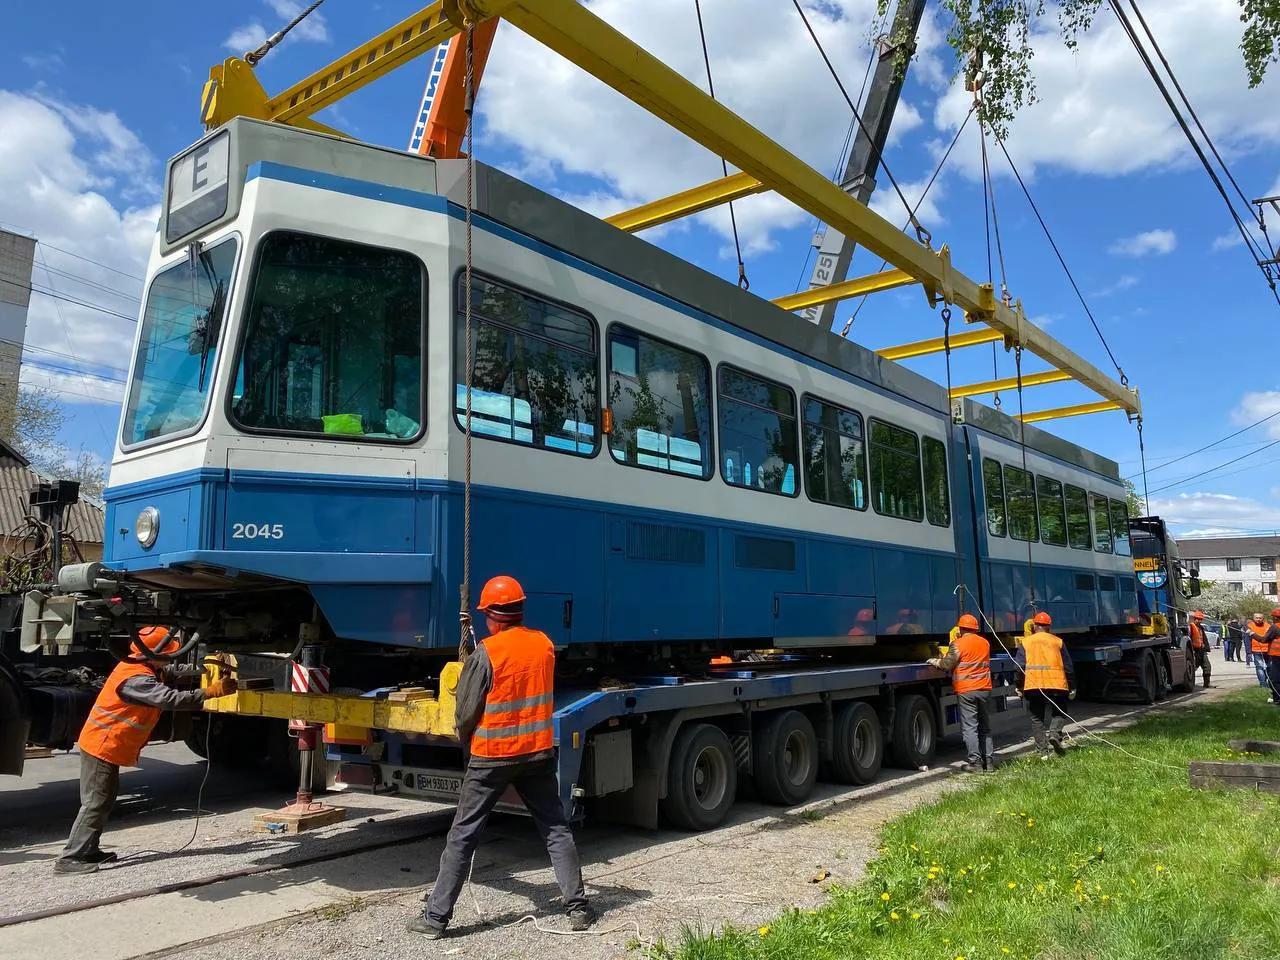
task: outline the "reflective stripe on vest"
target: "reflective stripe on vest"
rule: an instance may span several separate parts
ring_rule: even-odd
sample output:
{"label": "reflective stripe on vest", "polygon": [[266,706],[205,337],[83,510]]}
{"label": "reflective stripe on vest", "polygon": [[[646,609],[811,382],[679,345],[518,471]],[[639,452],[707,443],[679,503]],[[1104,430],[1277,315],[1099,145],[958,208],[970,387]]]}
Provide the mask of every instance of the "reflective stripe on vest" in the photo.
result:
{"label": "reflective stripe on vest", "polygon": [[1203,632],[1197,623],[1193,620],[1188,623],[1192,649],[1203,649],[1204,645],[1204,639]]}
{"label": "reflective stripe on vest", "polygon": [[1038,633],[1022,638],[1026,661],[1025,668],[1024,689],[1067,690],[1068,686],[1063,661],[1065,655],[1061,639],[1050,633]]}
{"label": "reflective stripe on vest", "polygon": [[118,692],[121,685],[134,676],[155,676],[146,664],[119,663],[112,671],[97,697],[79,737],[78,745],[82,751],[103,761],[121,766],[135,766],[140,754],[162,713],[160,708],[130,704],[121,699]]}
{"label": "reflective stripe on vest", "polygon": [[515,758],[551,749],[553,745],[554,648],[549,638],[539,631],[521,627],[512,627],[485,639],[483,643],[492,668],[493,680],[482,718],[473,735],[470,749],[473,755],[490,758]]}
{"label": "reflective stripe on vest", "polygon": [[960,694],[992,689],[992,678],[990,666],[990,644],[980,633],[962,632],[954,643],[959,652],[959,660],[952,674],[952,684],[956,693]]}
{"label": "reflective stripe on vest", "polygon": [[1250,620],[1248,626],[1251,636],[1251,652],[1257,654],[1266,654],[1269,648],[1270,641],[1268,635],[1272,628],[1267,625],[1259,625]]}

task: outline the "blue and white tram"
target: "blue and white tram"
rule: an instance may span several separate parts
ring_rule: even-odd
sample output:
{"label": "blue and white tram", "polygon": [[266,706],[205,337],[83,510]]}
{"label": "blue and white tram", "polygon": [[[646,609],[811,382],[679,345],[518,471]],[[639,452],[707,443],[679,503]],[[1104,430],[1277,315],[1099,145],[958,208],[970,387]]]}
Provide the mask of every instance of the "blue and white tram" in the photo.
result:
{"label": "blue and white tram", "polygon": [[[1116,464],[1028,426],[1023,449],[1013,420],[970,401],[956,426],[941,388],[498,171],[478,165],[473,238],[473,580],[509,572],[530,591],[528,616],[572,654],[617,649],[847,648],[880,636],[944,636],[958,614],[956,587],[1000,629],[1015,631],[1038,605],[1065,631],[1095,631],[1136,622],[1138,605]],[[107,497],[107,565],[141,587],[131,615],[197,621],[226,641],[290,638],[317,612],[326,638],[422,651],[453,649],[462,569],[465,373],[463,166],[238,118],[171,163]],[[146,607],[155,590],[164,591],[163,611]]]}

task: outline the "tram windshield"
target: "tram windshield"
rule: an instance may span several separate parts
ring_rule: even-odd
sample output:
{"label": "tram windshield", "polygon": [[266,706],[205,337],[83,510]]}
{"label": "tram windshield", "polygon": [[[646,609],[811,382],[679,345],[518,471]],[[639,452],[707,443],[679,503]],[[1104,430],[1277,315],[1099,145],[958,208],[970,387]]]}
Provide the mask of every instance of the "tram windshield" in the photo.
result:
{"label": "tram windshield", "polygon": [[143,314],[137,359],[123,418],[122,439],[126,447],[194,430],[203,418],[216,361],[217,346],[236,258],[237,240],[229,238],[163,270],[152,280]]}

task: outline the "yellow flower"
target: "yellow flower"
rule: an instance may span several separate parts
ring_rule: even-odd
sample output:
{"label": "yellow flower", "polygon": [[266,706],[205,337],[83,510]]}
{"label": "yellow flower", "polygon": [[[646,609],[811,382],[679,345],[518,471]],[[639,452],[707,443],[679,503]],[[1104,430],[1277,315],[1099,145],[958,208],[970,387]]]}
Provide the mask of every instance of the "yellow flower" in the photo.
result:
{"label": "yellow flower", "polygon": [[967,870],[963,868],[961,868],[959,872],[960,877],[961,876],[965,876],[967,874]]}
{"label": "yellow flower", "polygon": [[1110,896],[1105,894],[1101,897],[1101,900],[1105,902],[1110,900]]}
{"label": "yellow flower", "polygon": [[768,935],[770,931],[770,926],[762,926],[758,928],[758,933],[760,937],[764,937]]}
{"label": "yellow flower", "polygon": [[1103,849],[1105,849],[1101,846],[1098,846],[1095,851],[1099,854],[1103,853]]}
{"label": "yellow flower", "polygon": [[912,918],[913,920],[917,920],[921,918],[921,914],[917,912],[912,914]]}
{"label": "yellow flower", "polygon": [[1044,884],[1040,883],[1041,884],[1036,884],[1035,888],[1037,892],[1044,892],[1045,888]]}
{"label": "yellow flower", "polygon": [[917,845],[913,843],[913,844],[910,845],[910,849],[914,851],[918,851],[919,849]]}
{"label": "yellow flower", "polygon": [[1164,870],[1163,864],[1162,866],[1158,864],[1155,868],[1156,872],[1163,872]]}
{"label": "yellow flower", "polygon": [[1001,948],[1003,954],[1009,954],[1010,952],[1009,948],[1005,947]]}
{"label": "yellow flower", "polygon": [[1016,882],[1009,882],[1007,885],[1008,889],[1014,889],[1018,886]]}
{"label": "yellow flower", "polygon": [[1027,827],[1031,827],[1035,825],[1035,821],[1032,817],[1027,820]]}
{"label": "yellow flower", "polygon": [[881,900],[886,902],[890,900],[890,895],[886,892],[880,895]]}
{"label": "yellow flower", "polygon": [[898,913],[895,911],[890,913],[891,920],[897,921],[901,918]]}
{"label": "yellow flower", "polygon": [[816,916],[818,912],[817,910],[812,910],[812,909],[807,911],[808,916]]}

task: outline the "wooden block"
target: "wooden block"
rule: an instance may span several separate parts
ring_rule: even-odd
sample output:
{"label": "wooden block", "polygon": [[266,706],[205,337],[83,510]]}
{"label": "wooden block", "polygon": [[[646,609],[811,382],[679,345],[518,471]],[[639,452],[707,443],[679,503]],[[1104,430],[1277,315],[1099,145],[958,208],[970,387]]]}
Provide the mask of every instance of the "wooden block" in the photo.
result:
{"label": "wooden block", "polygon": [[1229,749],[1238,752],[1261,753],[1280,753],[1280,741],[1270,741],[1235,739],[1228,742]]}
{"label": "wooden block", "polygon": [[424,688],[418,687],[407,688],[388,694],[387,700],[394,702],[409,702],[433,698],[434,694],[430,691]]}
{"label": "wooden block", "polygon": [[25,753],[25,760],[39,759],[50,758],[54,755],[51,749],[45,747],[27,746]]}
{"label": "wooden block", "polygon": [[[346,817],[346,809],[325,805],[315,810],[299,813],[274,812],[261,814],[254,817],[252,831],[258,833],[278,833],[297,834],[308,830],[315,829],[343,821]],[[279,825],[283,825],[283,830],[279,829]]]}
{"label": "wooden block", "polygon": [[1189,764],[1189,784],[1194,788],[1242,788],[1260,792],[1280,794],[1280,764],[1223,762],[1213,761],[1194,761]]}

